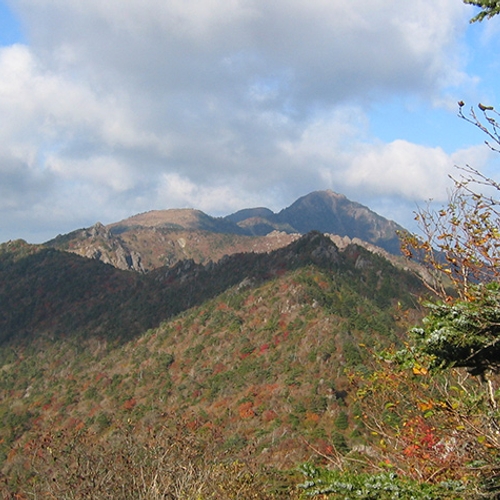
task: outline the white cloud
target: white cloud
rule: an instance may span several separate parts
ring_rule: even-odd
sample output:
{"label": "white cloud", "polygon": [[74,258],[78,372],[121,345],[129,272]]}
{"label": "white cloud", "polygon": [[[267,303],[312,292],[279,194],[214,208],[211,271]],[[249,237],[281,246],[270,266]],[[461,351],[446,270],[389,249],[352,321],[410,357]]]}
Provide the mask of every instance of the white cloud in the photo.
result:
{"label": "white cloud", "polygon": [[290,163],[296,171],[303,172],[317,184],[317,179],[321,179],[323,185],[344,193],[352,193],[359,198],[394,197],[414,202],[431,198],[438,200],[445,200],[451,183],[449,177],[454,171],[454,165],[474,161],[480,169],[489,155],[484,153],[484,147],[474,147],[449,155],[442,148],[422,146],[400,139],[389,143],[370,141],[367,132],[368,126],[365,116],[359,108],[345,108],[316,122],[306,129],[299,140],[285,143],[282,150],[288,155]]}
{"label": "white cloud", "polygon": [[[405,90],[409,87],[427,86],[451,69],[448,60],[460,26],[465,22],[464,7],[454,0],[400,2],[396,0],[307,1],[297,0],[227,0],[163,1],[153,0],[103,1],[89,0],[18,0],[19,7],[27,23],[37,51],[50,66],[72,62],[78,71],[96,79],[96,83],[140,87],[160,95],[167,91],[184,93],[195,90],[223,95],[238,92],[235,84],[245,88],[262,80],[273,81],[299,108],[318,101],[332,103],[361,91]],[[70,58],[54,59],[54,52],[71,54]]]}
{"label": "white cloud", "polygon": [[350,168],[345,174],[345,184],[352,187],[358,187],[369,192],[384,195],[397,195],[415,201],[429,198],[445,200],[448,186],[450,186],[449,177],[454,165],[451,157],[440,148],[429,148],[413,144],[403,140],[397,140],[388,144],[381,144],[363,147],[364,151],[357,155],[353,155]]}
{"label": "white cloud", "polygon": [[[12,4],[21,17],[31,44],[0,48],[0,114],[7,118],[0,123],[0,182],[11,187],[10,202],[0,216],[15,218],[14,207],[19,205],[27,186],[38,186],[37,211],[62,220],[67,213],[67,224],[83,224],[129,212],[173,206],[193,206],[219,213],[238,209],[252,202],[277,208],[310,190],[325,188],[416,198],[442,188],[434,169],[445,172],[449,157],[442,151],[400,141],[378,145],[369,134],[370,102],[394,94],[417,94],[423,98],[439,100],[450,81],[466,81],[457,43],[467,21],[465,6],[458,0],[350,0],[126,0],[12,0]],[[19,220],[29,236],[30,221],[24,210]]]}
{"label": "white cloud", "polygon": [[158,207],[165,207],[196,208],[211,214],[218,215],[225,215],[231,212],[235,207],[242,206],[248,207],[261,206],[264,201],[268,202],[269,190],[264,193],[256,194],[248,193],[241,184],[231,184],[221,183],[213,185],[200,185],[188,179],[177,174],[162,174],[156,193],[156,197],[153,203]]}

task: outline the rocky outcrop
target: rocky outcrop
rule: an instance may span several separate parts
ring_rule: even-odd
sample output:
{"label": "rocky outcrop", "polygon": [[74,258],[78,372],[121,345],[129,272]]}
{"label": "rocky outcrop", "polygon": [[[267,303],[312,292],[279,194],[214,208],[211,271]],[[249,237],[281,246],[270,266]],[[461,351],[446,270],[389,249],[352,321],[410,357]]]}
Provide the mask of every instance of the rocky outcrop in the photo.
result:
{"label": "rocky outcrop", "polygon": [[145,272],[142,262],[142,257],[140,253],[127,247],[119,236],[113,235],[109,229],[98,221],[95,225],[87,229],[82,230],[78,236],[72,240],[68,248],[72,252],[88,258],[97,260],[123,270],[131,270],[141,272]]}

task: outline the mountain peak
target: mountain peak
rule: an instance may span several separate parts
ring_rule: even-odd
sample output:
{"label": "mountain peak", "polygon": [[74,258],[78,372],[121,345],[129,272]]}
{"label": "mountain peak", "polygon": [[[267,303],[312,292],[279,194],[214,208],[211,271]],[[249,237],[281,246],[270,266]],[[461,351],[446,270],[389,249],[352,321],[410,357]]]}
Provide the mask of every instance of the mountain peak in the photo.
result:
{"label": "mountain peak", "polygon": [[334,234],[342,237],[357,238],[381,247],[393,254],[399,254],[399,239],[396,233],[403,228],[395,223],[377,214],[368,208],[356,202],[351,201],[344,195],[330,190],[313,192],[300,198],[291,205],[277,214],[276,219],[281,223],[285,223],[293,227],[298,232],[303,234],[309,231],[315,230],[326,233]]}
{"label": "mountain peak", "polygon": [[315,191],[301,197],[288,207],[276,214],[269,209],[263,208],[244,209],[226,217],[225,219],[236,224],[250,234],[259,235],[265,235],[275,230],[290,233],[306,234],[311,231],[318,231],[343,237],[356,238],[380,247],[393,254],[399,254],[399,239],[396,233],[403,228],[392,221],[386,219],[361,204],[351,201],[344,195],[329,189]]}
{"label": "mountain peak", "polygon": [[188,208],[182,209],[153,210],[135,215],[116,223],[110,224],[110,228],[125,226],[130,227],[136,226],[152,228],[162,226],[166,227],[170,226],[179,227],[193,227],[199,225],[201,219],[206,215],[199,210]]}

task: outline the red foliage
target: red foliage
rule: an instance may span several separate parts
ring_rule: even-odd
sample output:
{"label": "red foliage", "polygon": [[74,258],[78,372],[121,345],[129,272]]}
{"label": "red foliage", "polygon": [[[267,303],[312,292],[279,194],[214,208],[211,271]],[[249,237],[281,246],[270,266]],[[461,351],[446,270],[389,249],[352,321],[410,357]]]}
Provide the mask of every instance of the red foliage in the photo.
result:
{"label": "red foliage", "polygon": [[274,420],[278,417],[277,413],[273,410],[265,410],[262,415],[262,420],[265,422],[269,422]]}
{"label": "red foliage", "polygon": [[67,429],[71,429],[80,430],[85,427],[85,425],[83,421],[75,417],[70,417],[66,422],[65,426]]}
{"label": "red foliage", "polygon": [[95,381],[96,383],[105,378],[107,378],[107,375],[104,373],[100,372],[98,373],[97,373],[95,377]]}
{"label": "red foliage", "polygon": [[251,402],[246,402],[241,404],[240,405],[238,411],[239,414],[241,419],[251,418],[255,416],[255,413],[253,409],[253,403]]}
{"label": "red foliage", "polygon": [[192,420],[187,422],[186,423],[186,428],[192,431],[193,431],[197,430],[199,426],[199,422],[196,420]]}
{"label": "red foliage", "polygon": [[329,288],[329,284],[326,281],[322,280],[316,280],[317,283],[319,287],[323,290],[325,290]]}
{"label": "red foliage", "polygon": [[275,346],[279,345],[282,341],[284,341],[288,338],[289,334],[289,332],[288,331],[284,331],[283,334],[279,334],[274,337],[274,342]]}
{"label": "red foliage", "polygon": [[213,370],[213,374],[215,375],[222,372],[226,371],[226,366],[222,363],[218,363],[214,366]]}
{"label": "red foliage", "polygon": [[240,352],[239,356],[241,360],[242,360],[248,357],[253,353],[251,352]]}
{"label": "red foliage", "polygon": [[98,406],[93,406],[89,411],[88,415],[89,417],[93,417],[100,409],[100,407]]}
{"label": "red foliage", "polygon": [[33,439],[28,441],[24,444],[23,448],[25,452],[30,452],[34,450],[38,447],[38,442]]}
{"label": "red foliage", "polygon": [[317,442],[316,446],[319,451],[324,455],[333,455],[335,451],[335,449],[333,445],[327,441],[323,440],[321,440]]}
{"label": "red foliage", "polygon": [[253,304],[255,301],[255,297],[253,295],[249,295],[245,301],[244,304],[245,306],[249,306]]}
{"label": "red foliage", "polygon": [[428,424],[423,417],[417,416],[404,423],[404,432],[402,437],[407,444],[406,448],[404,448],[403,453],[406,457],[424,461],[428,461],[432,458],[435,461],[439,461],[442,454],[441,446],[439,446],[440,439],[436,433],[436,429]]}
{"label": "red foliage", "polygon": [[125,401],[125,402],[122,407],[125,410],[131,410],[136,406],[137,402],[135,398],[133,397]]}
{"label": "red foliage", "polygon": [[85,423],[83,421],[79,421],[79,423],[75,426],[75,430],[78,431],[79,431],[85,428]]}

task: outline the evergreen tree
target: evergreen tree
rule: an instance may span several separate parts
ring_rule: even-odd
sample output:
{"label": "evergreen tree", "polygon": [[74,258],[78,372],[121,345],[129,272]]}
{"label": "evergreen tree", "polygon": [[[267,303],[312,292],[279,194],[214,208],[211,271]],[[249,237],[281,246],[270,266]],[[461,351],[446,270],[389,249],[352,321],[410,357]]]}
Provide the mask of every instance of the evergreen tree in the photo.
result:
{"label": "evergreen tree", "polygon": [[500,0],[464,0],[464,3],[467,4],[473,5],[482,9],[476,16],[471,19],[471,22],[481,21],[486,18],[490,18],[500,13]]}

